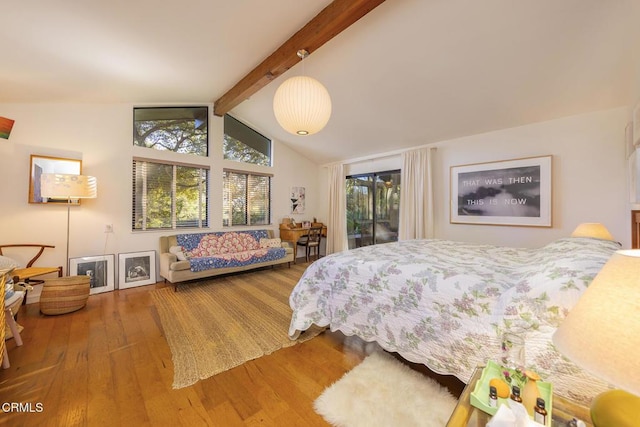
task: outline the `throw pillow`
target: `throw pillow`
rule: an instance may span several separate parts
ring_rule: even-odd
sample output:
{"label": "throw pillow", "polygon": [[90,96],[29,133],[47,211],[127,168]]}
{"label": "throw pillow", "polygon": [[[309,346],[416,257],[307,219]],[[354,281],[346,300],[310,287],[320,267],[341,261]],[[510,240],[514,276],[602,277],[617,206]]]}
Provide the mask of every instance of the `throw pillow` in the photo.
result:
{"label": "throw pillow", "polygon": [[263,248],[278,248],[282,247],[281,238],[261,238],[260,241],[260,247]]}
{"label": "throw pillow", "polygon": [[14,260],[8,257],[4,256],[0,256],[0,270],[5,270],[17,268],[19,264]]}
{"label": "throw pillow", "polygon": [[171,246],[169,250],[169,252],[175,255],[179,261],[184,261],[188,259],[186,257],[181,246]]}
{"label": "throw pillow", "polygon": [[15,293],[14,288],[13,280],[9,280],[5,285],[5,300],[10,298]]}

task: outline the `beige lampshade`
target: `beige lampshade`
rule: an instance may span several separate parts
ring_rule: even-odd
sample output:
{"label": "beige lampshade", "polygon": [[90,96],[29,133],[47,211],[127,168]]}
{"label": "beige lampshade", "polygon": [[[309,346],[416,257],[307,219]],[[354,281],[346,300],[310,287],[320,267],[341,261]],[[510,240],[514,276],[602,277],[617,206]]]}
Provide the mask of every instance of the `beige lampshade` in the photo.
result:
{"label": "beige lampshade", "polygon": [[640,397],[640,358],[638,354],[640,347],[640,250],[622,250],[616,252],[605,265],[573,308],[553,336],[553,342],[558,350],[574,362],[599,378]]}
{"label": "beige lampshade", "polygon": [[613,237],[604,225],[600,223],[582,223],[572,232],[571,237],[588,237],[606,240],[614,241]]}
{"label": "beige lampshade", "polygon": [[295,135],[312,135],[323,129],[328,122],[332,111],[330,95],[324,86],[317,80],[307,76],[297,76],[288,79],[281,84],[276,91],[273,102],[274,114],[279,124],[287,131]]}
{"label": "beige lampshade", "polygon": [[97,179],[91,176],[68,174],[62,174],[46,173],[41,175],[41,196],[45,198],[58,199],[69,199],[71,200],[85,198],[93,198],[97,197]]}

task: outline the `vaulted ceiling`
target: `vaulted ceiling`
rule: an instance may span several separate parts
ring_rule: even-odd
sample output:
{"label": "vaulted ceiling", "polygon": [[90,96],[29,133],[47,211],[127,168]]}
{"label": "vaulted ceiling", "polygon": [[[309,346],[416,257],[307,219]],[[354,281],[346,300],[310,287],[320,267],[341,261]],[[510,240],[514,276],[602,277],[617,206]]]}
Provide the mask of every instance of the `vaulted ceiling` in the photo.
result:
{"label": "vaulted ceiling", "polygon": [[[633,104],[640,79],[640,1],[634,0],[387,0],[296,65],[231,110],[231,114],[321,164],[583,113]],[[28,2],[10,2],[2,6],[0,81],[0,116],[3,103],[133,103],[137,105],[212,102],[217,100],[329,4],[330,0],[273,0],[267,1],[183,0],[179,2],[115,1],[36,0]],[[272,99],[278,85],[287,77],[304,73],[321,81],[331,93],[334,111],[326,128],[316,135],[301,137],[288,134],[278,126],[272,111]]]}

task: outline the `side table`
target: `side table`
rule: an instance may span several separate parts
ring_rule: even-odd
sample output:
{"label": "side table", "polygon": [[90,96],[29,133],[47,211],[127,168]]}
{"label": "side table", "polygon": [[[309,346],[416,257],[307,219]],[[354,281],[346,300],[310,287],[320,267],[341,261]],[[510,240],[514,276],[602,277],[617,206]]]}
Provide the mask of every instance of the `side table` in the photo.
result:
{"label": "side table", "polygon": [[[470,400],[470,396],[482,374],[483,366],[478,366],[475,370],[469,382],[465,387],[452,413],[446,427],[485,427],[492,416],[471,405]],[[587,427],[592,427],[589,410],[590,409],[554,393],[553,398],[552,427],[567,427],[569,422],[574,418],[584,421]]]}

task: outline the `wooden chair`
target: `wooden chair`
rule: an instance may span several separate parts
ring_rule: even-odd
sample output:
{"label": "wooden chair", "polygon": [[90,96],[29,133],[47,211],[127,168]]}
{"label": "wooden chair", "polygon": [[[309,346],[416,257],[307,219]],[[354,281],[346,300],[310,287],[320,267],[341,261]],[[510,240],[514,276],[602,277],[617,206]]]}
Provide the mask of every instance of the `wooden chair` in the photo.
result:
{"label": "wooden chair", "polygon": [[322,235],[322,227],[311,227],[306,235],[302,237],[297,241],[296,245],[305,247],[306,261],[309,262],[310,254],[312,247],[317,258],[321,257],[320,256],[320,246]]}
{"label": "wooden chair", "polygon": [[55,246],[39,244],[8,244],[6,245],[0,245],[0,256],[4,255],[2,250],[5,248],[39,248],[38,252],[30,260],[24,268],[17,268],[12,272],[14,283],[22,282],[34,284],[42,283],[43,280],[32,278],[46,274],[57,273],[59,278],[63,276],[63,266],[53,267],[34,267],[33,265],[46,248],[55,248]]}

